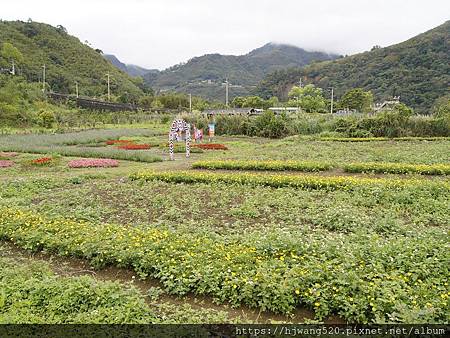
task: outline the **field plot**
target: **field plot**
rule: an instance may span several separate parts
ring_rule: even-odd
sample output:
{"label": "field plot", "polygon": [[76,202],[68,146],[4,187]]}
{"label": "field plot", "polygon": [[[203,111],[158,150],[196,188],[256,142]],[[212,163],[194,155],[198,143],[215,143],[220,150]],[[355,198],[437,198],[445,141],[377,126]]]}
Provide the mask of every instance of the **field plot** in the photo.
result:
{"label": "field plot", "polygon": [[[0,137],[0,151],[20,153],[3,157],[15,164],[0,168],[0,235],[10,253],[0,258],[2,269],[1,282],[41,287],[29,270],[48,279],[52,287],[69,289],[61,302],[77,302],[70,289],[101,290],[101,303],[87,302],[74,321],[81,321],[92,311],[95,322],[254,322],[315,320],[329,322],[373,323],[396,322],[448,322],[450,317],[448,284],[450,256],[449,243],[450,217],[449,140],[397,140],[362,142],[325,141],[293,138],[276,141],[258,138],[218,138],[213,142],[225,145],[227,150],[205,149],[186,158],[180,152],[172,163],[164,146],[167,139],[147,130],[94,131],[81,135],[45,136],[45,150],[39,148],[40,136]],[[88,269],[99,269],[98,273],[112,267],[126,270],[136,276],[134,285],[101,281],[94,275],[82,277],[56,275],[42,262],[52,255],[86,262]],[[23,291],[16,285],[6,297],[6,306],[0,307],[0,320],[45,322],[32,304],[25,308],[33,317],[20,314],[17,305],[21,300],[8,296]],[[68,163],[88,157],[118,160],[117,167],[73,168]],[[148,150],[117,150],[115,139],[150,145]],[[189,300],[182,316],[169,299],[191,299],[204,298],[204,309]],[[56,322],[68,322],[68,315],[55,308],[45,308]],[[47,165],[29,165],[30,161],[44,157],[35,152],[52,155],[56,160]],[[38,263],[31,258],[16,257],[23,252],[45,252]],[[136,287],[141,279],[158,282],[158,288]],[[133,307],[128,317],[123,317],[123,309]],[[17,270],[11,269],[13,263],[22,267]],[[377,168],[372,162],[384,162]],[[353,170],[345,169],[352,162]]]}

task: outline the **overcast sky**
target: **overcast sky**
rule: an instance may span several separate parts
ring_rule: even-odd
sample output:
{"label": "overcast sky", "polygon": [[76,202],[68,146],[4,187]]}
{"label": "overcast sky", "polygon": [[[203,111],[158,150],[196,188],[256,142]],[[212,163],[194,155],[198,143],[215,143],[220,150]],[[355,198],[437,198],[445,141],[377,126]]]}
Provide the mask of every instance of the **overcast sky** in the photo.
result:
{"label": "overcast sky", "polygon": [[0,4],[0,20],[31,20],[66,26],[70,34],[77,36],[82,41],[88,40],[93,47],[115,55],[123,62],[136,64],[144,67],[162,69],[206,53],[243,54],[268,42],[288,43],[310,50],[317,50],[347,54],[352,54],[368,50],[374,45],[386,46],[403,41],[443,23],[450,18],[450,0],[322,0],[318,1],[290,0],[137,0],[2,0]]}

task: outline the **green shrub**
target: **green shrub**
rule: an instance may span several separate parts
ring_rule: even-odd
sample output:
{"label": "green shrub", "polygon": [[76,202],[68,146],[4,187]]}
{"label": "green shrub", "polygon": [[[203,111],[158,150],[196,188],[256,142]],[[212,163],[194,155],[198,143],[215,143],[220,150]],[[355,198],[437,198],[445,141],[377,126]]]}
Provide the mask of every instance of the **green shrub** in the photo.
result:
{"label": "green shrub", "polygon": [[198,169],[214,169],[237,170],[256,170],[279,171],[284,171],[288,170],[295,171],[315,172],[328,170],[332,168],[331,164],[320,162],[289,161],[279,161],[273,160],[271,161],[200,161],[192,163],[192,167]]}
{"label": "green shrub", "polygon": [[39,125],[42,127],[49,129],[51,129],[56,122],[56,118],[54,113],[49,111],[43,111],[38,115],[39,121]]}

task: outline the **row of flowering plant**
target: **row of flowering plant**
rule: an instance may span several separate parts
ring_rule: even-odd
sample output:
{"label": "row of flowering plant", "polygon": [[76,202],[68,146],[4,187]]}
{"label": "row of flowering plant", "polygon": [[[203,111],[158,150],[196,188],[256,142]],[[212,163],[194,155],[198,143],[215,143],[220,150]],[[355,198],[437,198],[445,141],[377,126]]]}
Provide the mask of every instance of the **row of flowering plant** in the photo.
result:
{"label": "row of flowering plant", "polygon": [[0,160],[0,168],[6,168],[10,167],[14,165],[14,162],[10,160]]}
{"label": "row of flowering plant", "polygon": [[133,143],[133,141],[131,140],[110,140],[106,141],[107,146],[108,145],[125,144],[129,143]]}
{"label": "row of flowering plant", "polygon": [[228,150],[228,149],[224,144],[210,143],[201,143],[199,144],[192,144],[192,147],[194,147],[206,150]]}
{"label": "row of flowering plant", "polygon": [[96,267],[111,265],[133,269],[142,277],[158,278],[167,292],[178,295],[185,295],[191,292],[201,295],[211,295],[217,303],[228,302],[235,306],[245,305],[267,311],[290,314],[299,306],[313,309],[317,319],[322,320],[331,315],[338,315],[345,320],[353,323],[418,322],[445,323],[448,319],[448,239],[446,228],[424,228],[416,232],[405,232],[404,236],[381,237],[377,234],[362,232],[349,235],[323,232],[299,232],[287,240],[285,232],[268,233],[265,238],[243,238],[225,239],[206,232],[183,232],[148,226],[124,226],[117,224],[98,224],[61,218],[48,219],[38,214],[9,207],[0,208],[0,238],[8,239],[20,247],[35,251],[44,250],[62,255],[86,258]]}
{"label": "row of flowering plant", "polygon": [[328,163],[320,162],[290,161],[279,161],[275,160],[263,161],[248,161],[219,160],[215,161],[200,161],[193,163],[192,167],[198,169],[215,169],[238,170],[256,170],[279,171],[283,171],[287,170],[294,171],[300,171],[313,172],[324,171],[332,169],[332,165]]}
{"label": "row of flowering plant", "polygon": [[401,189],[407,187],[417,187],[425,189],[429,189],[437,193],[440,192],[447,193],[450,189],[450,182],[410,179],[394,179],[353,177],[345,176],[327,176],[327,177],[308,175],[255,174],[256,173],[225,173],[203,172],[193,172],[183,171],[163,172],[145,171],[135,173],[130,175],[131,180],[158,181],[162,181],[176,183],[213,183],[242,184],[256,186],[267,186],[276,188],[285,187],[290,187],[309,190],[321,189],[328,190],[350,190],[358,188],[378,188]]}
{"label": "row of flowering plant", "polygon": [[126,150],[144,150],[149,149],[152,147],[148,144],[142,144],[126,143],[128,144],[124,144],[116,147],[119,149]]}
{"label": "row of flowering plant", "polygon": [[0,159],[2,158],[7,159],[13,157],[15,157],[19,154],[16,152],[0,152]]}
{"label": "row of flowering plant", "polygon": [[450,137],[400,137],[396,138],[378,137],[359,137],[361,138],[353,137],[323,137],[317,140],[321,141],[325,141],[348,142],[363,142],[386,141],[443,141],[450,140]]}
{"label": "row of flowering plant", "polygon": [[371,172],[372,173],[383,173],[404,174],[411,173],[415,174],[436,175],[450,175],[450,164],[433,164],[429,165],[421,164],[390,163],[377,162],[371,163],[370,161],[365,163],[352,163],[345,166],[344,169],[346,172],[357,173]]}
{"label": "row of flowering plant", "polygon": [[103,159],[90,158],[86,159],[81,159],[73,160],[68,163],[69,168],[80,168],[99,167],[116,167],[119,165],[119,161],[112,159]]}

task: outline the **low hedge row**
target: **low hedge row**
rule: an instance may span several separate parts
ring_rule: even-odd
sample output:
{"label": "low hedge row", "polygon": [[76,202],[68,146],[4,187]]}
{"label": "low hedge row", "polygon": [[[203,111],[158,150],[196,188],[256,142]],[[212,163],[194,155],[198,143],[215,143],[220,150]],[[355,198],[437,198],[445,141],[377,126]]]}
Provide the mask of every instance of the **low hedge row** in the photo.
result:
{"label": "low hedge row", "polygon": [[283,187],[290,187],[309,190],[321,189],[330,190],[351,190],[356,188],[373,187],[396,189],[401,189],[407,187],[416,187],[422,189],[429,189],[434,192],[440,192],[447,193],[450,188],[450,182],[443,182],[424,180],[396,179],[348,177],[325,177],[301,175],[262,174],[244,173],[227,173],[189,172],[185,171],[169,172],[161,172],[145,171],[131,174],[130,179],[135,180],[154,181],[154,180],[172,183],[212,183],[243,184],[257,186],[266,186],[278,188]]}
{"label": "low hedge row", "polygon": [[344,169],[346,172],[355,173],[366,173],[364,172],[378,173],[409,174],[407,173],[430,175],[450,175],[450,164],[434,164],[430,165],[416,164],[392,163],[374,163],[368,162],[366,163],[352,163],[345,166]]}
{"label": "low hedge row", "polygon": [[192,167],[198,169],[215,169],[238,170],[256,170],[279,171],[283,171],[287,170],[294,171],[298,171],[313,172],[324,171],[332,169],[332,165],[328,163],[295,161],[279,161],[275,160],[267,161],[233,161],[200,161],[193,163]]}
{"label": "low hedge row", "polygon": [[[192,168],[197,169],[202,169],[215,170],[219,169],[230,170],[244,170],[267,171],[291,171],[316,172],[329,170],[337,166],[329,163],[319,162],[285,161],[278,160],[264,161],[214,160],[210,161],[197,161],[192,164]],[[373,162],[362,163],[352,163],[343,166],[344,172],[355,173],[381,173],[404,174],[441,175],[450,175],[450,164],[434,164],[430,165],[420,164]]]}
{"label": "low hedge row", "polygon": [[322,141],[326,141],[349,142],[362,142],[383,141],[437,141],[450,140],[450,137],[398,137],[394,138],[382,137],[324,137],[317,140]]}

